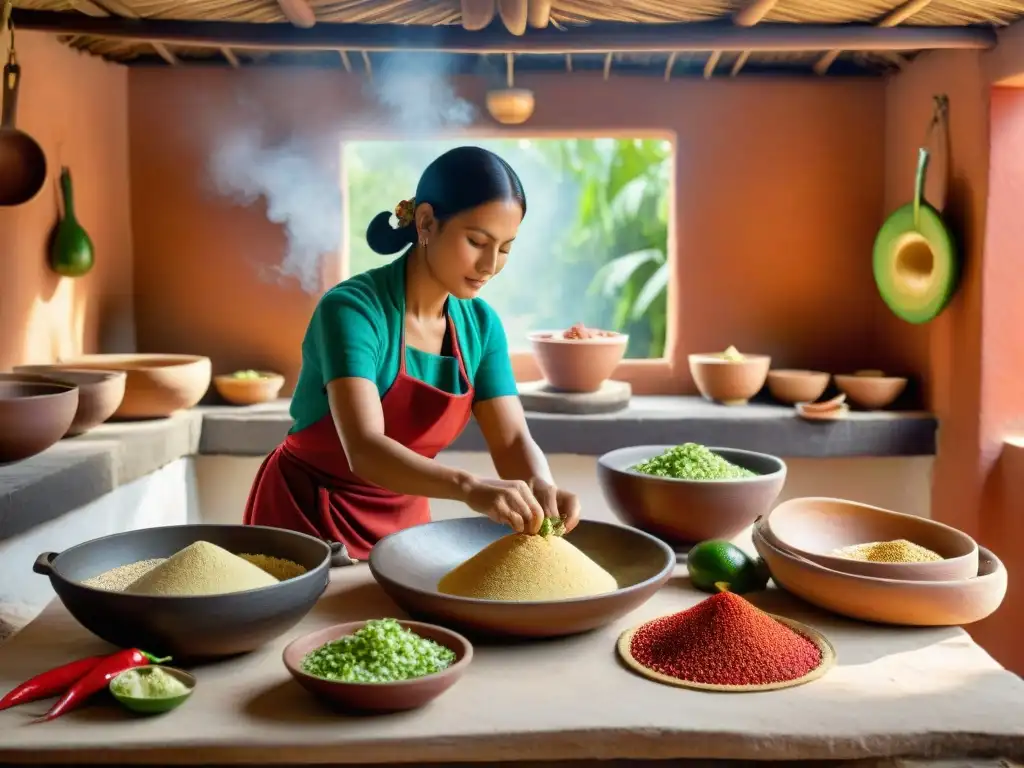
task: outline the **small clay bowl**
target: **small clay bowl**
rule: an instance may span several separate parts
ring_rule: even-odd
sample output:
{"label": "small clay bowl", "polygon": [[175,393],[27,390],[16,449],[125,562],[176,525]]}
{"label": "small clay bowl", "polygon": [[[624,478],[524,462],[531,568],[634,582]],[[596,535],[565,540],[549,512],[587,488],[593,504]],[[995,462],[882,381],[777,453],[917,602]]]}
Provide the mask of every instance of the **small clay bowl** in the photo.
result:
{"label": "small clay bowl", "polygon": [[336,625],[307,634],[292,641],[284,649],[283,660],[287,669],[301,686],[315,695],[343,709],[366,713],[380,714],[411,710],[422,707],[445,692],[462,677],[473,658],[473,647],[465,637],[441,626],[413,621],[399,620],[400,625],[422,637],[438,643],[454,651],[457,658],[449,667],[440,672],[409,680],[381,683],[352,683],[328,680],[304,673],[301,663],[307,654],[327,643],[355,633],[365,625],[365,621],[350,622]]}
{"label": "small clay bowl", "polygon": [[753,527],[753,544],[764,560],[776,585],[814,605],[840,615],[864,621],[901,626],[957,626],[970,624],[988,617],[998,609],[1007,593],[1007,573],[1005,567],[991,551],[980,547],[978,570],[972,578],[949,581],[909,581],[878,578],[835,571],[780,548],[769,541],[763,520]]}
{"label": "small clay bowl", "polygon": [[761,390],[766,381],[770,367],[771,357],[764,355],[745,355],[743,360],[735,361],[729,360],[716,353],[689,354],[689,370],[698,390],[704,398],[725,405],[744,405]]}
{"label": "small clay bowl", "polygon": [[[848,500],[819,497],[793,498],[775,507],[765,519],[765,527],[783,548],[810,561],[839,572],[887,579],[921,581],[953,581],[972,577],[978,573],[978,546],[971,537],[954,528],[920,516],[901,513]],[[917,563],[894,563],[861,561],[833,554],[836,549],[871,542],[890,541],[904,539],[929,549],[943,557],[941,561]]]}
{"label": "small clay bowl", "polygon": [[79,402],[76,415],[65,436],[73,436],[85,433],[108,420],[116,411],[124,398],[126,383],[126,373],[122,371],[106,371],[65,368],[55,365],[29,365],[14,367],[15,375],[19,377],[28,377],[32,380],[55,381],[79,387]]}
{"label": "small clay bowl", "polygon": [[188,688],[188,692],[176,696],[155,698],[151,697],[138,698],[120,695],[114,691],[115,680],[128,672],[123,672],[112,679],[108,687],[112,696],[124,707],[134,712],[142,714],[160,714],[171,711],[185,702],[192,694],[196,685],[196,678],[191,674],[180,669],[160,665],[161,669],[185,684]]}
{"label": "small clay bowl", "polygon": [[808,407],[816,404],[798,403],[794,406],[797,416],[808,421],[833,421],[846,418],[849,412],[849,406],[844,403],[825,409],[815,409]]}
{"label": "small clay bowl", "polygon": [[43,452],[58,442],[67,432],[73,421],[78,408],[79,394],[77,387],[59,382],[27,381],[11,375],[0,381],[0,465],[25,459]]}
{"label": "small clay bowl", "polygon": [[550,331],[539,331],[529,334],[529,340],[541,372],[550,386],[559,391],[584,393],[597,391],[605,381],[611,377],[624,356],[629,340],[628,335],[618,333],[587,339],[565,339],[562,332]]}
{"label": "small clay bowl", "polygon": [[834,377],[837,388],[846,394],[851,402],[860,407],[867,410],[877,410],[885,408],[892,404],[904,391],[908,383],[908,379],[904,377],[890,377],[879,375],[867,375],[862,373],[851,375],[838,375]]}
{"label": "small clay bowl", "polygon": [[259,372],[259,378],[239,378],[232,374],[218,375],[214,377],[214,386],[219,395],[226,401],[232,404],[242,406],[253,405],[272,401],[277,398],[286,380],[282,375],[270,372]]}
{"label": "small clay bowl", "polygon": [[767,375],[767,385],[770,393],[774,399],[786,404],[807,403],[815,401],[823,394],[829,383],[831,375],[825,372],[806,370],[779,369],[769,371]]}
{"label": "small clay bowl", "polygon": [[633,466],[662,453],[672,446],[662,445],[616,449],[598,458],[598,478],[604,498],[614,513],[626,524],[647,532],[672,545],[690,544],[709,539],[730,539],[749,527],[757,517],[768,514],[785,482],[787,468],[782,460],[771,455],[735,449],[711,448],[713,452],[730,462],[755,472],[756,477],[722,480],[684,480],[646,475],[632,470]]}

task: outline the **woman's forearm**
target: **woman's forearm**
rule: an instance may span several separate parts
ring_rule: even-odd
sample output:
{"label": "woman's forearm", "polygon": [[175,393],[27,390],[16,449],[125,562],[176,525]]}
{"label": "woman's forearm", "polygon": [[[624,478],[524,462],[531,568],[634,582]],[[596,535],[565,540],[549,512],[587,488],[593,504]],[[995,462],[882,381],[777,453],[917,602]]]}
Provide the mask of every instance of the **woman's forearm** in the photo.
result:
{"label": "woman's forearm", "polygon": [[516,439],[497,453],[497,455],[492,455],[492,460],[500,477],[506,480],[520,480],[529,481],[535,479],[541,479],[548,483],[554,483],[552,474],[545,455],[532,437],[528,434]]}
{"label": "woman's forearm", "polygon": [[353,472],[364,480],[394,493],[438,499],[465,501],[475,479],[471,473],[446,466],[434,460],[426,458],[403,446],[394,440],[383,435],[376,435],[361,441],[349,458],[350,466]]}

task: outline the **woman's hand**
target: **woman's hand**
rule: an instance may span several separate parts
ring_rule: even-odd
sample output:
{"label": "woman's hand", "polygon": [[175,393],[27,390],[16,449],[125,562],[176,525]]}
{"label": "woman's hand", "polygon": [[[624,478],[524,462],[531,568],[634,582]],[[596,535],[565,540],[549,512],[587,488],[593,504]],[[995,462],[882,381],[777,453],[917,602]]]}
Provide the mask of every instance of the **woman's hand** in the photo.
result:
{"label": "woman's hand", "polygon": [[535,477],[529,484],[535,497],[542,507],[545,517],[562,520],[567,533],[571,531],[579,521],[581,507],[578,497],[573,493],[560,489],[544,480]]}
{"label": "woman's hand", "polygon": [[475,479],[470,487],[466,502],[471,509],[500,524],[507,525],[519,533],[534,534],[538,533],[545,516],[544,508],[535,496],[530,484],[523,481],[494,479]]}

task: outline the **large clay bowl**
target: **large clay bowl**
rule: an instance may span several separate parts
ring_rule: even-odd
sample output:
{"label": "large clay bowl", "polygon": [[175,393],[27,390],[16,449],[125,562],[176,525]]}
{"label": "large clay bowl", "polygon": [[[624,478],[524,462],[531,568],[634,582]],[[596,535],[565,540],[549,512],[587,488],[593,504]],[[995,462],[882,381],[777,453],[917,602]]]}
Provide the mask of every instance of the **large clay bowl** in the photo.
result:
{"label": "large clay bowl", "polygon": [[605,499],[614,513],[627,524],[649,532],[672,545],[689,544],[716,538],[730,539],[748,528],[756,518],[767,514],[785,483],[787,465],[780,459],[770,455],[735,449],[711,448],[714,452],[729,461],[757,473],[756,477],[731,480],[680,480],[647,475],[631,470],[634,465],[666,451],[673,446],[659,445],[617,449],[598,458],[598,479]]}
{"label": "large clay bowl", "polygon": [[703,353],[688,355],[689,369],[698,390],[706,399],[726,405],[744,405],[761,390],[765,384],[770,367],[771,357],[764,355],[745,355],[744,360],[734,361],[723,358],[720,354]]}
{"label": "large clay bowl", "polygon": [[[901,513],[848,500],[818,497],[805,497],[787,500],[775,508],[766,518],[765,525],[784,548],[832,570],[881,578],[898,579],[946,581],[970,578],[978,573],[978,546],[970,536],[944,524],[919,516]],[[940,561],[920,563],[892,563],[860,561],[832,554],[836,549],[871,542],[890,541],[902,538],[929,549],[945,558]]]}
{"label": "large clay bowl", "polygon": [[444,693],[462,677],[472,660],[474,648],[464,636],[443,627],[419,622],[398,620],[402,627],[446,647],[455,652],[457,658],[450,666],[440,672],[408,680],[380,683],[353,683],[323,679],[302,671],[302,661],[307,654],[327,643],[355,633],[365,625],[365,621],[350,622],[321,629],[293,640],[284,650],[283,659],[285,666],[299,684],[319,698],[345,709],[377,714],[390,713],[420,708]]}
{"label": "large clay bowl", "polygon": [[0,381],[0,464],[19,461],[41,453],[59,441],[67,432],[74,418],[78,407],[79,395],[77,387],[58,382],[26,381],[13,377]]}
{"label": "large clay bowl", "polygon": [[568,392],[595,392],[611,377],[624,355],[628,344],[628,335],[618,333],[608,336],[585,339],[565,339],[559,331],[539,331],[528,335],[540,370],[551,387]]}
{"label": "large clay bowl", "polygon": [[908,379],[903,377],[891,377],[870,375],[835,375],[835,382],[838,389],[847,395],[848,399],[856,405],[867,410],[879,410],[888,407],[902,394],[908,383]]}
{"label": "large clay bowl", "polygon": [[[259,526],[199,524],[145,528],[87,541],[59,553],[41,553],[32,570],[47,577],[62,604],[85,629],[116,646],[141,648],[157,655],[170,655],[176,662],[209,660],[252,651],[291,629],[312,609],[328,584],[332,546],[313,537],[283,529]],[[166,558],[197,541],[206,541],[235,553],[259,554],[287,559],[308,569],[304,574],[265,587],[223,595],[181,596],[152,596],[128,594],[89,587],[82,582],[120,566],[154,558]]]}
{"label": "large clay bowl", "polygon": [[211,381],[212,369],[210,358],[188,355],[138,354],[96,354],[62,361],[62,365],[79,369],[124,371],[127,375],[124,397],[113,418],[126,419],[164,418],[179,410],[194,407],[208,390]]}
{"label": "large clay bowl", "polygon": [[437,584],[445,574],[496,540],[511,533],[510,529],[483,518],[475,517],[432,522],[388,535],[372,548],[369,560],[370,571],[387,594],[413,617],[444,624],[473,635],[531,638],[562,636],[588,631],[609,623],[646,602],[672,576],[676,555],[664,544],[648,534],[609,523],[584,520],[565,538],[615,576],[620,586],[617,591],[598,596],[557,601],[521,602],[493,601],[452,596],[437,592]]}
{"label": "large clay bowl", "polygon": [[910,626],[950,626],[965,625],[984,619],[996,611],[1004,599],[1007,587],[1007,573],[1003,565],[991,551],[980,547],[979,568],[973,578],[950,581],[912,581],[877,578],[835,571],[805,559],[772,543],[763,521],[754,526],[753,543],[766,564],[776,585],[814,605],[846,617],[877,623]]}
{"label": "large clay bowl", "polygon": [[260,372],[259,378],[245,378],[229,374],[215,376],[213,382],[218,394],[227,402],[234,405],[245,406],[263,403],[275,400],[278,396],[285,382],[284,376],[275,373],[265,372]]}
{"label": "large clay bowl", "polygon": [[825,372],[805,370],[778,369],[769,371],[767,375],[767,385],[769,392],[774,399],[780,402],[792,405],[798,403],[814,402],[820,398],[826,389],[831,378],[830,374]]}
{"label": "large clay bowl", "polygon": [[16,375],[36,377],[45,380],[52,380],[76,386],[79,391],[79,401],[76,414],[66,436],[72,436],[82,434],[111,418],[125,397],[126,375],[123,371],[103,371],[80,369],[71,369],[48,365],[15,366]]}

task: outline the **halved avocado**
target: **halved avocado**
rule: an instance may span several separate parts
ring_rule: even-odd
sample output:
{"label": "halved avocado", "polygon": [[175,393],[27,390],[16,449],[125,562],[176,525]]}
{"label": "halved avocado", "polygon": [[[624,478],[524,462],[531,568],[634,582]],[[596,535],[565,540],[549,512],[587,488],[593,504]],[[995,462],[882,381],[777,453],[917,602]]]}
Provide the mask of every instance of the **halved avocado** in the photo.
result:
{"label": "halved avocado", "polygon": [[956,289],[961,274],[955,241],[940,213],[923,199],[924,179],[928,161],[928,152],[922,148],[919,159],[914,201],[901,207],[888,217],[876,237],[873,254],[873,273],[881,296],[889,308],[899,317],[911,323],[920,324],[932,320],[945,308]]}

